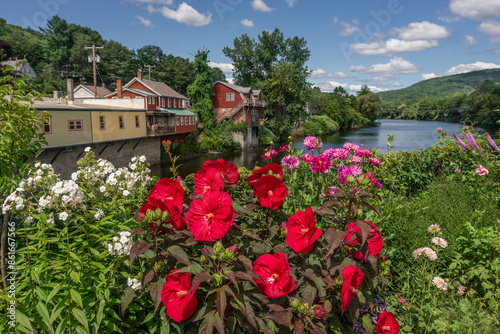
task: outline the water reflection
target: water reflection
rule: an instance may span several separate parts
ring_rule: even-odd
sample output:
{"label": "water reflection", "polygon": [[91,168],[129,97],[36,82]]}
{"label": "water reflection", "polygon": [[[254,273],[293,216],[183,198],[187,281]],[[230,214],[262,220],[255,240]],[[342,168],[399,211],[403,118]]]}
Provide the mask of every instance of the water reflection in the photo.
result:
{"label": "water reflection", "polygon": [[[425,121],[399,120],[380,120],[376,125],[344,132],[320,136],[324,144],[323,149],[342,147],[345,142],[352,142],[367,148],[371,148],[380,149],[383,154],[387,151],[387,142],[388,134],[394,134],[395,138],[393,151],[398,151],[402,150],[409,151],[424,149],[430,147],[439,140],[436,129],[440,127],[450,135],[453,133],[459,134],[462,124]],[[204,155],[178,160],[182,165],[179,170],[182,177],[194,173],[200,169],[205,161],[210,160],[216,160],[220,158],[233,162],[236,166],[242,166],[252,170],[257,165],[261,166],[265,165],[270,161],[266,161],[262,158],[265,148],[239,152],[225,153],[214,155]],[[170,177],[170,163],[165,163],[152,166],[152,174],[162,177]],[[292,146],[297,149],[303,149],[303,137],[296,137]],[[273,158],[273,162],[279,162],[284,155],[281,152],[278,156]],[[479,128],[480,132],[485,131]]]}

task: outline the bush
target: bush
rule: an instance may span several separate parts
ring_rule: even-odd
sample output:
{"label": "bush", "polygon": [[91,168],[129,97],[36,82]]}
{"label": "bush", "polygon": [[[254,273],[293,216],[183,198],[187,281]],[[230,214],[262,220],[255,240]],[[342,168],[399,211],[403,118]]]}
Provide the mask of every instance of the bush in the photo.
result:
{"label": "bush", "polygon": [[340,127],[339,124],[326,115],[313,115],[315,116],[310,116],[308,121],[303,124],[304,130],[305,135],[316,135],[322,133],[326,134],[327,133],[331,133],[339,131]]}

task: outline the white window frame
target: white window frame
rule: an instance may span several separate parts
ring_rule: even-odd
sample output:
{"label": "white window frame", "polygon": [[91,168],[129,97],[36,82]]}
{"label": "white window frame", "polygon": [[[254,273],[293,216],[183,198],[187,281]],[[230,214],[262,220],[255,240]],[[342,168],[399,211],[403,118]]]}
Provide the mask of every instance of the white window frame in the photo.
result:
{"label": "white window frame", "polygon": [[226,102],[234,102],[235,100],[235,93],[226,93]]}

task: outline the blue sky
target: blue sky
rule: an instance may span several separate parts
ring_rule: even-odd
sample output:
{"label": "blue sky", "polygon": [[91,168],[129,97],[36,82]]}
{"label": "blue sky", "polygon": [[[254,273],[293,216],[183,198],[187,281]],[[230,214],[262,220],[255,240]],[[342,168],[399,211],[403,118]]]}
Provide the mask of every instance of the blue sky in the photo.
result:
{"label": "blue sky", "polygon": [[255,40],[262,31],[280,29],[286,37],[300,36],[306,39],[311,55],[307,67],[313,71],[309,81],[325,91],[331,91],[339,84],[354,94],[365,83],[375,92],[406,87],[423,79],[487,68],[500,68],[500,0],[354,0],[348,1],[328,0],[89,0],[19,0],[3,3],[1,15],[8,23],[32,28],[45,25],[47,18],[57,15],[71,23],[87,26],[100,32],[104,38],[118,41],[134,50],[151,43],[160,46],[165,53],[192,59],[198,48],[210,49],[209,58],[214,66],[219,66],[229,79],[232,75],[230,61],[222,52],[223,47],[232,45],[234,38],[246,33]]}

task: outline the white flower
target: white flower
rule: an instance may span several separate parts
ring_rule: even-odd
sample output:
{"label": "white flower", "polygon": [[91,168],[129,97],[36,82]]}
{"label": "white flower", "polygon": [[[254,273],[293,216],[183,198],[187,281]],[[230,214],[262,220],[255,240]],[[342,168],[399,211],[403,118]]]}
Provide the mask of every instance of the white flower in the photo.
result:
{"label": "white flower", "polygon": [[91,147],[89,146],[85,148],[84,151],[87,152],[91,151]]}
{"label": "white flower", "polygon": [[143,155],[139,157],[139,161],[141,162],[145,162],[146,161],[146,157]]}
{"label": "white flower", "polygon": [[36,171],[37,176],[39,176],[43,175],[43,170],[40,169]]}
{"label": "white flower", "polygon": [[123,196],[127,196],[131,193],[127,190],[124,190],[123,192]]}
{"label": "white flower", "polygon": [[131,160],[131,162],[135,163],[137,159],[137,157],[133,157]]}
{"label": "white flower", "polygon": [[104,185],[100,187],[99,190],[101,193],[105,192],[106,191],[106,187]]}
{"label": "white flower", "polygon": [[79,170],[78,172],[74,172],[71,174],[71,178],[73,181],[77,181],[78,177],[80,173]]}
{"label": "white flower", "polygon": [[427,247],[422,247],[424,248],[419,248],[415,250],[414,250],[412,254],[415,259],[418,259],[421,255],[425,255],[426,256],[432,261],[436,260],[437,259],[437,255],[435,251]]}
{"label": "white flower", "polygon": [[100,220],[103,216],[104,218],[104,213],[102,209],[99,208],[95,214],[94,217],[96,220]]}
{"label": "white flower", "polygon": [[439,246],[443,248],[446,248],[448,245],[447,241],[442,238],[438,237],[434,237],[432,240],[432,243],[437,246]]}
{"label": "white flower", "polygon": [[140,282],[135,278],[127,278],[127,285],[131,287],[133,290],[137,290],[141,289],[142,286]]}
{"label": "white flower", "polygon": [[137,167],[135,163],[133,164],[132,164],[129,166],[131,170],[135,170]]}
{"label": "white flower", "polygon": [[53,213],[51,213],[50,212],[49,217],[47,221],[48,224],[50,224],[54,225],[54,220]]}
{"label": "white flower", "polygon": [[37,161],[34,166],[37,168],[41,165],[41,162]]}
{"label": "white flower", "polygon": [[447,289],[447,283],[442,278],[438,277],[434,277],[432,281],[433,284],[439,289],[443,291],[446,291]]}
{"label": "white flower", "polygon": [[25,218],[25,222],[27,223],[31,223],[33,221],[33,217],[31,216],[29,216]]}
{"label": "white flower", "polygon": [[41,168],[44,169],[49,169],[49,165],[44,163],[44,164],[41,165]]}
{"label": "white flower", "polygon": [[66,221],[66,220],[68,217],[69,216],[68,213],[64,212],[61,212],[59,215],[59,219],[62,221]]}

